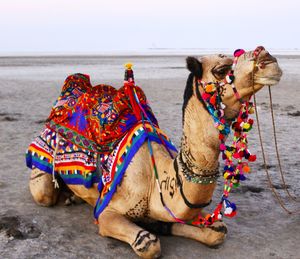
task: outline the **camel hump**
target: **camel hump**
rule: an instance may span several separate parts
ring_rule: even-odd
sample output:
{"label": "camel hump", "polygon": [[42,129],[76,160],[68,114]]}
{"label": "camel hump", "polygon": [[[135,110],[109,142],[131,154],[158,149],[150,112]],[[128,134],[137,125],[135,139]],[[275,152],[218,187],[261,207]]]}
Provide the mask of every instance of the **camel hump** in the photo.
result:
{"label": "camel hump", "polygon": [[72,91],[74,89],[76,89],[81,92],[87,92],[92,86],[90,82],[90,78],[89,75],[78,73],[70,75],[65,79],[65,80],[64,84],[62,88],[61,94]]}

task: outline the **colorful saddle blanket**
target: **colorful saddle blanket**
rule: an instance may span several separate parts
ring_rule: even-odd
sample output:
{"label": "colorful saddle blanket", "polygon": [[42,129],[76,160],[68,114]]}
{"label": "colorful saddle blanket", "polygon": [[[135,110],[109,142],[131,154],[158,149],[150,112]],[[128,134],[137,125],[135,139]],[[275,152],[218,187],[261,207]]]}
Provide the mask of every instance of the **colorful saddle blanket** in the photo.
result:
{"label": "colorful saddle blanket", "polygon": [[[94,152],[103,153],[109,153],[114,150],[121,138],[124,137],[128,130],[139,122],[135,115],[129,99],[128,92],[130,92],[130,86],[126,85],[117,90],[113,87],[108,85],[103,85],[91,86],[89,75],[79,74],[75,74],[70,76],[66,79],[62,89],[61,94],[55,103],[48,118],[46,126],[57,132],[66,139],[80,147]],[[150,107],[147,102],[145,94],[139,86],[134,86],[139,100],[142,107],[153,124],[158,126],[157,120],[154,116]]]}
{"label": "colorful saddle blanket", "polygon": [[99,193],[99,197],[95,209],[95,218],[97,219],[111,199],[130,162],[143,143],[147,140],[163,144],[170,150],[176,151],[176,148],[170,140],[160,129],[143,92],[140,88],[135,88],[143,108],[149,120],[141,122],[135,115],[126,92],[126,85],[118,90],[110,86],[102,85],[91,87],[88,75],[77,74],[67,77],[60,96],[54,105],[45,128],[40,135],[30,145],[26,154],[26,163],[29,168],[37,168],[45,172],[58,174],[66,184],[81,184],[88,188],[97,182]]}

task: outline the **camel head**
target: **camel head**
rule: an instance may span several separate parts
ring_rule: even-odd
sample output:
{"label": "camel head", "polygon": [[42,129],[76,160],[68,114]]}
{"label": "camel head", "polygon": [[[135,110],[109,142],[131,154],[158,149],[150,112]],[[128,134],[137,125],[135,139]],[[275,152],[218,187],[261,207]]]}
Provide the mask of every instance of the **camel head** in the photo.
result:
{"label": "camel head", "polygon": [[[234,85],[242,100],[248,101],[252,95],[262,89],[266,84],[271,86],[276,84],[279,82],[282,75],[282,72],[279,66],[275,57],[274,57],[267,51],[262,47],[257,47],[254,51],[250,51],[246,52],[235,58],[237,62],[234,71]],[[226,105],[225,112],[225,116],[228,118],[233,118],[237,115],[237,111],[239,110],[240,103],[234,95],[231,85],[226,84],[224,87],[224,90],[222,98],[223,103]]]}
{"label": "camel head", "polygon": [[[282,72],[278,65],[276,58],[271,55],[262,47],[257,47],[254,51],[244,52],[239,50],[240,55],[238,55],[233,59],[221,54],[217,55],[212,55],[203,57],[199,60],[191,57],[187,57],[187,67],[195,77],[194,83],[200,80],[200,89],[202,84],[208,83],[223,84],[222,86],[218,86],[222,101],[225,106],[225,117],[229,119],[234,119],[237,115],[241,104],[234,94],[232,87],[228,82],[228,76],[231,72],[232,68],[234,68],[234,84],[241,99],[246,101],[249,100],[252,95],[261,89],[266,85],[274,85],[278,83],[282,75]],[[197,86],[195,88],[197,91]]]}

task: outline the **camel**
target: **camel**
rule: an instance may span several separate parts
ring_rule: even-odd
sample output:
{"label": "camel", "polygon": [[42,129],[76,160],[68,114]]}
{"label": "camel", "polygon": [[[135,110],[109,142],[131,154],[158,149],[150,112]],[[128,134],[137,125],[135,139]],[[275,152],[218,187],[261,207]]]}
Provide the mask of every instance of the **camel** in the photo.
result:
{"label": "camel", "polygon": [[[183,129],[181,145],[179,152],[171,152],[175,158],[171,158],[165,148],[160,144],[153,142],[152,146],[158,174],[162,197],[164,202],[172,213],[178,218],[184,220],[191,220],[201,213],[205,216],[204,207],[209,204],[216,186],[216,181],[218,173],[220,148],[219,132],[214,126],[214,122],[200,97],[203,90],[198,82],[219,82],[223,80],[231,69],[233,59],[221,54],[205,56],[200,59],[192,57],[187,57],[187,67],[191,73],[188,79],[184,94],[183,113]],[[184,237],[196,240],[208,246],[215,246],[224,242],[227,231],[224,221],[218,221],[209,226],[201,227],[178,223],[162,204],[151,162],[148,145],[144,143],[135,155],[128,167],[122,180],[110,202],[98,218],[99,234],[104,237],[110,237],[120,240],[129,244],[137,255],[143,258],[158,258],[161,254],[161,248],[160,241],[156,234],[148,231],[145,226],[153,224],[161,234],[166,234]],[[265,49],[261,48],[256,58],[253,58],[254,51],[246,52],[239,57],[234,72],[235,77],[234,84],[241,98],[247,100],[265,85],[274,85],[278,83],[282,73],[275,58],[268,53]],[[43,206],[51,206],[55,204],[60,190],[54,188],[51,175],[35,168],[31,172],[29,185],[32,196],[36,203]],[[224,110],[226,119],[230,121],[236,118],[241,104],[236,98],[230,84],[225,84],[222,88],[222,101],[226,106]],[[90,188],[74,184],[67,185],[73,193],[84,200],[92,206],[95,206],[99,195],[96,184]],[[191,182],[186,176],[187,173],[204,179],[210,179],[209,183],[204,184]]]}

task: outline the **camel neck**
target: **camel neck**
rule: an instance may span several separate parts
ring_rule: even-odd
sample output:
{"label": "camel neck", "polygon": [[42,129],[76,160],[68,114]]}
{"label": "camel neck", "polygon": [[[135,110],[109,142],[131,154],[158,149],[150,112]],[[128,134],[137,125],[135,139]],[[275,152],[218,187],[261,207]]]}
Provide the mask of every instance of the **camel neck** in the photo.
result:
{"label": "camel neck", "polygon": [[218,166],[219,148],[220,143],[218,130],[214,127],[214,123],[211,116],[204,107],[202,103],[193,95],[189,100],[184,110],[183,129],[181,144],[180,154],[184,163],[185,163],[194,174],[205,175],[214,174]]}

